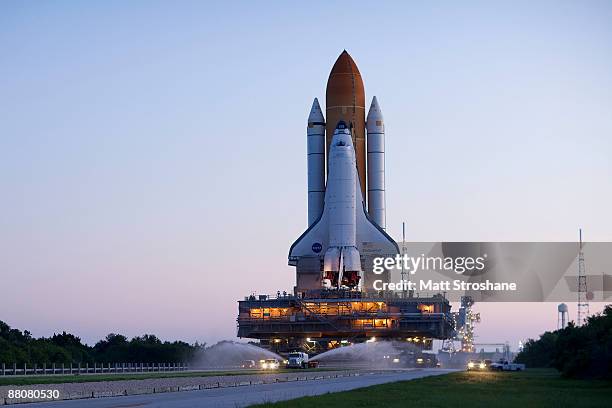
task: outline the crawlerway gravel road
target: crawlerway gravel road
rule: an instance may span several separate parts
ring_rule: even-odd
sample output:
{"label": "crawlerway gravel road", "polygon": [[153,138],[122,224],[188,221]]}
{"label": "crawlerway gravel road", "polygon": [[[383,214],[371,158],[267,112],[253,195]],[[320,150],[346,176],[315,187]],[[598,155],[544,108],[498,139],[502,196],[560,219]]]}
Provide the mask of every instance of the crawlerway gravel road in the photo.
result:
{"label": "crawlerway gravel road", "polygon": [[[243,386],[214,388],[190,391],[108,397],[34,403],[27,404],[23,408],[33,408],[37,407],[50,408],[61,407],[72,408],[83,407],[87,408],[156,407],[173,408],[226,407],[230,408],[243,407],[259,403],[280,401],[302,397],[349,390],[379,384],[445,374],[456,370],[438,369],[420,369],[416,370],[394,370],[390,371],[370,370],[360,370],[357,375],[348,376],[348,372],[343,372],[346,376],[333,377],[339,372],[323,372],[317,373],[319,377],[327,377],[312,380],[302,381],[291,380],[282,382],[247,385],[248,377],[257,377],[250,380],[256,383],[262,380],[261,376],[239,376]],[[137,381],[156,381],[160,387],[175,384],[177,380],[187,380],[184,384],[197,384],[197,381],[205,381],[212,378],[204,377],[200,378],[181,378],[146,380]],[[289,378],[304,377],[306,373],[302,374],[289,374]],[[134,381],[122,381],[123,388]],[[43,389],[52,389],[53,385],[45,385]],[[283,379],[287,379],[287,374],[277,376]],[[69,384],[73,387],[86,384]],[[224,381],[228,382],[232,381],[226,377]],[[308,378],[316,376],[311,373]],[[145,388],[141,383],[138,387]],[[28,387],[18,387],[23,390]],[[86,383],[90,385],[99,383]]]}

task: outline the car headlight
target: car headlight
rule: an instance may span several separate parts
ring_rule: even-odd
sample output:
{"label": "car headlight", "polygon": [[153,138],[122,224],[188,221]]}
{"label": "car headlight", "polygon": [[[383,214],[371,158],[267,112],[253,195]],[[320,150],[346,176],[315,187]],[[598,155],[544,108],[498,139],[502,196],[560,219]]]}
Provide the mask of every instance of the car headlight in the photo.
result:
{"label": "car headlight", "polygon": [[480,363],[479,366],[480,369],[483,369],[487,366],[483,363]]}
{"label": "car headlight", "polygon": [[474,368],[474,364],[473,362],[469,362],[468,364],[468,368]]}
{"label": "car headlight", "polygon": [[266,363],[262,364],[262,368],[266,369],[268,365],[269,364]]}

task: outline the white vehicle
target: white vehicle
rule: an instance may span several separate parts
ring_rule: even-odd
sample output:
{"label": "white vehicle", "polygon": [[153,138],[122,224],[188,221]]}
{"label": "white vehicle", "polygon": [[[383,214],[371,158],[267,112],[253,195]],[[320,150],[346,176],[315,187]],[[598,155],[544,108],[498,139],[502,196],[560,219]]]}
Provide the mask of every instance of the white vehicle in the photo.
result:
{"label": "white vehicle", "polygon": [[489,366],[491,370],[502,371],[522,371],[526,368],[525,364],[515,363],[511,363],[507,361],[503,360],[498,361],[500,362],[493,363]]}
{"label": "white vehicle", "polygon": [[261,367],[261,369],[266,370],[275,370],[279,368],[280,364],[280,362],[276,359],[266,359],[260,361]]}
{"label": "white vehicle", "polygon": [[292,352],[288,355],[288,359],[287,368],[307,368],[309,364],[309,357],[307,353],[303,352]]}

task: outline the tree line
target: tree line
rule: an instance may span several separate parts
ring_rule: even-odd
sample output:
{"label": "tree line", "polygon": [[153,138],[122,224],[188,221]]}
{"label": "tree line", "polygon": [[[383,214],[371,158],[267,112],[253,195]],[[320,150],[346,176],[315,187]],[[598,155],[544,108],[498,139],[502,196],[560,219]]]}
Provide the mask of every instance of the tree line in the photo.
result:
{"label": "tree line", "polygon": [[529,367],[553,367],[560,371],[563,376],[581,378],[612,378],[612,305],[607,305],[602,313],[589,317],[586,323],[578,328],[572,321],[566,328],[542,334],[538,340],[529,339],[523,349],[517,356],[515,362],[524,363]]}
{"label": "tree line", "polygon": [[182,341],[163,342],[154,335],[146,334],[142,336],[134,337],[130,340],[124,335],[111,333],[91,347],[83,343],[80,338],[72,334],[64,332],[48,337],[34,338],[28,330],[22,331],[12,328],[4,322],[0,321],[0,363],[11,364],[49,364],[122,363],[149,363],[190,362],[205,345],[196,343],[192,345]]}

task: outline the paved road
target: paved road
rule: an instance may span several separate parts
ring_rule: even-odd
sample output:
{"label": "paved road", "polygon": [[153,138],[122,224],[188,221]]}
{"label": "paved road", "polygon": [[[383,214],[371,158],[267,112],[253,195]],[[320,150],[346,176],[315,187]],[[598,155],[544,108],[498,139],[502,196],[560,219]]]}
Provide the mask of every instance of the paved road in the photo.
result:
{"label": "paved road", "polygon": [[136,408],[140,407],[151,408],[192,408],[205,407],[230,408],[243,407],[259,403],[280,401],[302,397],[349,390],[373,385],[444,374],[457,370],[435,369],[422,369],[418,370],[387,372],[382,372],[354,377],[347,377],[319,380],[280,383],[238,387],[168,393],[118,397],[49,402],[27,404],[26,408],[53,408],[57,407],[70,408],[82,407],[87,408]]}

